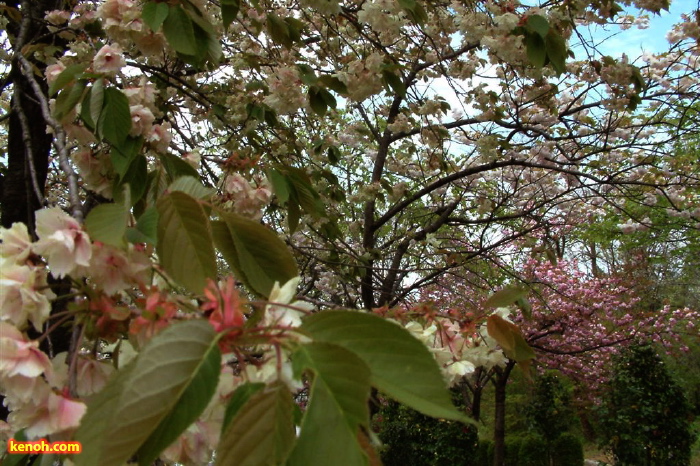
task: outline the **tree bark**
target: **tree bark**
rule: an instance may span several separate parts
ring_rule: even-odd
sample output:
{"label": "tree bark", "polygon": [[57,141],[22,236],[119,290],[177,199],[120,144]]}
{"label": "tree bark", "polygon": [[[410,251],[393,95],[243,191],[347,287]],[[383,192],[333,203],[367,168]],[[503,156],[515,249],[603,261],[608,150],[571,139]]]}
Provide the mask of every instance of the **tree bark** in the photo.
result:
{"label": "tree bark", "polygon": [[[8,163],[7,170],[3,177],[1,199],[2,208],[0,223],[6,228],[17,222],[27,223],[30,231],[34,230],[34,212],[41,207],[39,193],[43,199],[48,170],[52,136],[47,134],[45,121],[35,95],[17,60],[13,58],[10,73],[10,80],[13,86],[12,107],[9,118],[8,133]],[[12,39],[12,54],[21,51],[24,46],[32,43],[40,36],[45,36],[48,32],[43,21],[45,12],[59,8],[63,2],[56,0],[35,0],[28,2],[20,2],[16,0],[4,0],[0,2],[11,8],[17,8],[21,12],[22,20],[18,22],[9,16],[7,31]],[[45,63],[35,62],[28,58],[39,71],[45,70]],[[46,82],[40,80],[43,90],[47,92]]]}
{"label": "tree bark", "polygon": [[495,405],[494,428],[494,466],[504,466],[505,462],[505,422],[507,385],[510,374],[515,364],[515,361],[509,360],[504,368],[497,368],[495,372],[494,382],[495,390]]}

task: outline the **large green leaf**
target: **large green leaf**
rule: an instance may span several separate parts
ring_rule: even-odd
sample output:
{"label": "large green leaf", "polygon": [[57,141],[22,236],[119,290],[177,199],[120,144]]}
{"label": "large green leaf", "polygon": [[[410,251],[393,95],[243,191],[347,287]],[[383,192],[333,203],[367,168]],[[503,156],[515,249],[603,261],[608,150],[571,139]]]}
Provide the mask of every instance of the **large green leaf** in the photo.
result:
{"label": "large green leaf", "polygon": [[128,99],[125,94],[115,88],[111,87],[104,89],[103,95],[103,107],[97,125],[98,132],[108,143],[118,146],[124,143],[131,130],[132,125]]}
{"label": "large green leaf", "polygon": [[292,357],[295,372],[299,373],[304,370],[311,370],[314,375],[308,406],[303,419],[298,441],[288,461],[289,466],[299,466],[327,464],[331,458],[334,465],[366,465],[368,460],[358,441],[361,426],[367,428],[369,420],[368,402],[370,391],[370,370],[362,359],[352,352],[340,346],[329,343],[315,342],[301,346]]}
{"label": "large green leaf", "polygon": [[88,66],[85,64],[77,64],[66,67],[56,78],[51,84],[49,88],[49,96],[53,96],[59,91],[66,87],[69,84],[77,79],[77,77],[83,73]]}
{"label": "large green leaf", "polygon": [[[168,438],[175,438],[184,430],[186,421],[197,417],[207,404],[213,392],[209,387],[216,387],[220,368],[216,363],[219,358],[215,331],[207,321],[195,320],[174,324],[155,337],[128,367],[116,374],[105,389],[88,403],[88,410],[76,434],[76,440],[82,442],[83,452],[74,458],[76,466],[120,466],[148,442],[152,449],[141,453],[152,457]],[[168,416],[173,420],[172,425],[161,427]],[[159,435],[160,442],[152,441],[152,436]]]}
{"label": "large green leaf", "polygon": [[191,18],[185,10],[180,5],[171,5],[169,12],[163,23],[163,32],[169,44],[176,51],[183,54],[193,56],[197,53],[197,45],[193,23]]}
{"label": "large green leaf", "polygon": [[139,449],[138,455],[140,466],[148,466],[157,458],[158,454],[176,440],[181,433],[200,416],[215,393],[221,370],[221,354],[216,344],[210,344],[198,367],[191,377],[185,389],[179,398],[180,400],[160,423],[156,429]]}
{"label": "large green leaf", "polygon": [[125,193],[123,196],[125,202],[118,202],[107,204],[102,204],[97,206],[91,210],[85,220],[85,227],[91,239],[115,246],[120,247],[124,245],[124,235],[126,231],[130,211],[129,188],[127,184],[124,189]]}
{"label": "large green leaf", "polygon": [[190,176],[195,178],[199,178],[199,174],[195,168],[185,161],[174,155],[165,153],[167,154],[160,154],[159,159],[171,181],[183,176]]}
{"label": "large green leaf", "polygon": [[144,211],[138,219],[135,228],[131,228],[127,230],[126,236],[128,240],[133,243],[149,243],[155,245],[157,244],[157,236],[158,212],[154,205]]}
{"label": "large green leaf", "polygon": [[145,3],[142,10],[142,18],[144,22],[152,31],[157,32],[169,14],[169,7],[167,3],[150,1]]}
{"label": "large green leaf", "polygon": [[255,292],[265,297],[269,296],[275,281],[282,285],[299,274],[296,263],[289,249],[276,233],[257,222],[230,212],[219,212],[221,220],[226,224],[228,231],[228,238],[225,229],[217,228],[214,238],[225,259],[229,264]]}
{"label": "large green leaf", "polygon": [[427,415],[440,418],[469,422],[468,418],[457,410],[452,404],[438,365],[425,345],[400,326],[375,315],[351,311],[329,311],[308,316],[301,326],[314,340],[337,344],[355,353],[370,367],[372,385],[399,401]]}
{"label": "large green leaf", "polygon": [[63,89],[59,94],[56,99],[54,115],[56,119],[60,120],[70,113],[81,100],[87,85],[87,81],[82,79],[74,84]]}
{"label": "large green leaf", "polygon": [[157,252],[162,266],[170,276],[193,293],[202,293],[207,278],[216,278],[216,263],[208,217],[199,202],[183,192],[175,191],[160,198],[157,203],[157,208],[159,217],[158,230]]}
{"label": "large green leaf", "polygon": [[226,30],[235,19],[239,11],[240,7],[240,0],[221,0],[221,5],[222,21]]}
{"label": "large green leaf", "polygon": [[226,431],[231,421],[254,394],[266,387],[265,383],[254,383],[249,382],[239,385],[231,396],[227,405],[222,426],[222,434]]}
{"label": "large green leaf", "polygon": [[528,290],[526,287],[513,285],[509,285],[504,287],[489,297],[483,304],[486,307],[506,307],[516,303],[521,299],[527,296]]}
{"label": "large green leaf", "polygon": [[283,383],[276,383],[265,389],[257,389],[249,396],[247,401],[238,411],[223,433],[217,450],[216,465],[257,466],[276,465],[283,464],[295,441],[295,432],[293,420],[293,405],[292,396],[288,388]]}
{"label": "large green leaf", "polygon": [[212,188],[208,188],[202,185],[201,181],[197,178],[190,176],[183,176],[178,178],[169,185],[167,189],[169,191],[180,191],[198,199],[206,199],[211,197],[216,192]]}

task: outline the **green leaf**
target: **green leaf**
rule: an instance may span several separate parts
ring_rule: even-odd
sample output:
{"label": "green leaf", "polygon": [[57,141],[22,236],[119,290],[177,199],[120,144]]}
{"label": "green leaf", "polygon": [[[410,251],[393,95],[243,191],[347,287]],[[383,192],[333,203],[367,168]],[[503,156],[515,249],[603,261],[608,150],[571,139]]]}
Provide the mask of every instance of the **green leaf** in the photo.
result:
{"label": "green leaf", "polygon": [[[88,410],[76,434],[76,440],[82,442],[83,452],[73,459],[77,466],[121,466],[139,450],[142,455],[157,456],[166,438],[175,438],[184,430],[186,421],[197,418],[209,401],[217,384],[220,368],[216,334],[208,322],[200,320],[191,320],[173,324],[151,340],[133,362],[114,376],[104,390],[96,395],[88,404]],[[163,421],[169,418],[173,421],[172,425],[161,428]]]}
{"label": "green leaf", "polygon": [[143,145],[143,139],[139,137],[127,137],[122,144],[113,147],[111,153],[111,161],[116,173],[120,179],[124,177],[129,169],[130,166],[138,155]]}
{"label": "green leaf", "polygon": [[150,1],[144,4],[142,12],[142,19],[144,22],[152,31],[157,32],[169,14],[169,7],[167,3]]}
{"label": "green leaf", "polygon": [[236,414],[223,433],[217,449],[216,465],[228,465],[245,466],[278,465],[283,464],[295,441],[295,432],[293,420],[293,404],[292,396],[288,388],[282,383],[276,383],[265,389],[258,389],[249,394],[247,402],[237,410]]}
{"label": "green leaf", "polygon": [[117,179],[114,190],[115,192],[119,192],[123,186],[127,184],[131,186],[131,201],[132,205],[138,202],[143,196],[147,188],[148,182],[147,160],[145,156],[136,156],[131,162],[124,176]]}
{"label": "green leaf", "polygon": [[182,392],[173,408],[138,450],[139,466],[147,466],[153,463],[160,453],[177,439],[202,413],[208,405],[216,390],[221,370],[221,354],[217,344],[210,344],[201,358],[198,366],[189,378],[186,387]]}
{"label": "green leaf", "polygon": [[327,105],[325,100],[320,92],[322,90],[316,86],[311,86],[308,91],[309,103],[313,111],[318,115],[322,117],[326,115],[327,109]]}
{"label": "green leaf", "polygon": [[516,362],[523,363],[535,358],[534,350],[527,344],[519,328],[514,324],[504,319],[497,314],[493,314],[487,318],[487,330],[489,335],[496,340],[508,357]]}
{"label": "green leaf", "polygon": [[270,181],[273,187],[274,192],[278,199],[280,203],[285,203],[289,198],[289,190],[286,179],[278,170],[274,169],[270,169],[267,174]]}
{"label": "green leaf", "polygon": [[69,84],[77,79],[77,76],[84,72],[87,67],[87,64],[75,64],[67,67],[58,75],[49,88],[49,96],[53,96]]}
{"label": "green leaf", "polygon": [[169,191],[181,191],[197,199],[209,199],[215,192],[212,188],[208,188],[202,185],[201,181],[197,178],[189,176],[183,176],[178,178],[169,185],[167,189]]}
{"label": "green leaf", "polygon": [[293,43],[290,37],[288,25],[277,15],[273,13],[269,13],[267,16],[267,30],[270,36],[275,43],[282,45],[287,48],[291,48]]}
{"label": "green leaf", "polygon": [[159,154],[159,158],[171,181],[183,176],[188,176],[196,178],[199,178],[199,174],[195,168],[180,158],[167,152],[166,154]]}
{"label": "green leaf", "polygon": [[56,103],[54,115],[57,120],[60,120],[70,113],[81,100],[87,85],[87,80],[79,80],[74,85],[64,88],[59,94],[56,99]]}
{"label": "green leaf", "polygon": [[97,123],[98,134],[100,135],[112,145],[119,146],[125,142],[131,130],[132,123],[128,99],[120,90],[111,87],[104,90],[104,103],[100,117]]}
{"label": "green leaf", "polygon": [[300,221],[301,215],[300,206],[297,200],[295,199],[289,201],[287,208],[287,221],[290,234],[295,232],[298,227]]}
{"label": "green leaf", "polygon": [[254,394],[266,387],[266,383],[253,383],[247,382],[238,386],[231,396],[227,405],[222,426],[222,435],[225,432],[231,421],[237,414],[240,410]]}
{"label": "green leaf", "polygon": [[319,82],[324,86],[330,89],[343,96],[348,96],[348,91],[347,86],[335,76],[329,75],[324,75],[319,78]]}
{"label": "green leaf", "polygon": [[388,70],[384,70],[382,73],[383,78],[385,82],[393,91],[397,95],[401,97],[405,97],[406,89],[404,84],[400,76]]}
{"label": "green leaf", "polygon": [[237,270],[254,292],[265,297],[269,296],[275,281],[282,285],[299,274],[296,263],[290,251],[277,234],[259,223],[233,213],[220,211],[219,215],[228,228],[228,238],[225,237],[227,231],[220,229],[214,235],[218,247],[231,267]]}
{"label": "green leaf", "polygon": [[174,191],[160,198],[157,203],[159,219],[158,226],[157,252],[162,266],[171,277],[190,291],[197,294],[201,294],[208,278],[214,279],[216,275],[216,263],[208,217],[205,213],[203,207],[193,198],[182,192]]}
{"label": "green leaf", "polygon": [[91,210],[85,220],[85,227],[91,239],[107,244],[119,247],[124,246],[124,235],[126,231],[130,208],[130,203],[129,186],[124,187],[125,192],[124,197],[126,202],[120,203],[101,204]]}
{"label": "green leaf", "polygon": [[503,288],[496,292],[485,301],[483,305],[486,307],[506,307],[516,303],[519,299],[527,297],[528,289],[522,286],[511,285]]}
{"label": "green leaf", "polygon": [[223,19],[224,28],[227,30],[230,25],[236,18],[240,8],[240,0],[222,0],[221,3],[222,21]]}
{"label": "green leaf", "polygon": [[293,167],[284,167],[283,171],[285,172],[289,186],[291,187],[290,196],[303,208],[305,212],[316,218],[323,215],[325,210],[318,194],[312,185],[309,176],[303,170]]}
{"label": "green leaf", "polygon": [[524,39],[524,43],[526,47],[526,51],[528,59],[533,66],[540,69],[545,65],[547,57],[547,52],[544,41],[538,34],[527,34]]}
{"label": "green leaf", "polygon": [[370,367],[372,385],[399,401],[427,415],[435,417],[469,422],[465,415],[456,410],[452,404],[438,365],[425,345],[400,326],[375,315],[348,311],[328,311],[308,316],[301,326],[314,340],[337,344],[357,354]]}
{"label": "green leaf", "polygon": [[127,240],[132,243],[148,243],[153,245],[157,245],[157,236],[158,212],[155,206],[151,206],[145,210],[138,220],[135,228],[129,228],[126,233]]}
{"label": "green leaf", "polygon": [[318,78],[315,73],[312,67],[306,64],[297,64],[297,67],[302,83],[308,86],[313,86],[317,84]]}
{"label": "green leaf", "polygon": [[546,18],[542,16],[537,14],[529,15],[526,22],[526,27],[530,32],[538,34],[543,40],[549,32],[549,24]]}
{"label": "green leaf", "polygon": [[171,5],[167,17],[163,23],[163,32],[169,44],[177,52],[187,55],[193,56],[197,54],[197,45],[193,23],[191,18],[181,6],[177,5]]}
{"label": "green leaf", "polygon": [[99,122],[104,105],[104,81],[101,79],[97,79],[90,90],[90,104],[88,108],[91,120],[93,123],[93,127],[97,128],[97,123]]}
{"label": "green leaf", "polygon": [[309,402],[302,423],[298,441],[288,461],[288,466],[325,464],[329,458],[335,458],[336,465],[366,465],[368,460],[358,441],[361,426],[367,428],[369,421],[368,401],[370,392],[370,370],[366,363],[352,351],[330,343],[314,342],[302,346],[291,356],[295,373],[299,374],[304,370],[312,370],[314,377],[310,392]]}
{"label": "green leaf", "polygon": [[565,63],[567,56],[567,51],[566,42],[562,36],[558,34],[553,30],[550,30],[546,37],[545,44],[546,44],[547,56],[552,66],[559,76],[566,71]]}

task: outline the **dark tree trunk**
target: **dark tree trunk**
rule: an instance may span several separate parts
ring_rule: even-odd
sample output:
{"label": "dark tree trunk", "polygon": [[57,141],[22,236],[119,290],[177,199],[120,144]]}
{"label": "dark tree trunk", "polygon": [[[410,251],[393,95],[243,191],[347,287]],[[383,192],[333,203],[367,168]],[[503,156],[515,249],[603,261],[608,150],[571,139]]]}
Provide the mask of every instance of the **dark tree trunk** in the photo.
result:
{"label": "dark tree trunk", "polygon": [[[2,208],[0,223],[5,227],[9,227],[16,222],[23,222],[33,231],[34,213],[41,205],[30,173],[35,172],[35,181],[43,198],[47,174],[52,138],[46,131],[46,126],[37,97],[26,78],[22,73],[17,60],[13,60],[10,72],[10,80],[13,86],[12,102],[13,106],[10,113],[8,131],[8,166],[2,182],[1,204]],[[14,21],[10,15],[7,31],[12,39],[13,52],[22,48],[48,33],[43,20],[46,11],[58,9],[63,2],[59,0],[35,0],[28,2],[21,2],[17,0],[1,0],[0,4],[19,9],[23,18],[21,22]],[[36,68],[42,72],[46,65],[35,61]],[[39,80],[45,94],[47,90],[45,82]],[[21,116],[25,118],[28,128],[23,128]],[[22,115],[17,112],[16,108],[20,109]]]}
{"label": "dark tree trunk", "polygon": [[[38,99],[27,78],[22,74],[18,60],[12,59],[9,83],[13,85],[11,98],[12,104],[8,124],[8,162],[7,169],[0,180],[0,224],[8,229],[15,222],[25,223],[33,236],[34,232],[34,212],[42,207],[39,195],[43,198],[48,171],[52,137],[48,132]],[[36,0],[21,2],[17,0],[0,0],[0,4],[20,11],[23,19],[19,22],[5,10],[8,19],[7,32],[11,39],[12,51],[19,50],[29,44],[37,42],[37,38],[50,37],[43,20],[46,11],[59,9],[65,3],[61,0]],[[52,334],[51,338],[43,339],[41,347],[47,354],[54,354],[68,350],[70,342],[70,329],[66,328]],[[7,420],[8,412],[0,395],[0,419]],[[44,63],[31,61],[31,57],[26,58],[41,72],[46,68]],[[36,338],[41,334],[32,328],[28,329],[29,338]],[[47,92],[47,84],[41,79],[37,79],[45,96]],[[62,303],[54,302],[52,307],[55,312],[58,307],[64,307]]]}
{"label": "dark tree trunk", "polygon": [[509,360],[504,368],[497,368],[495,372],[494,384],[495,388],[495,405],[494,428],[494,466],[504,466],[505,462],[505,422],[507,385],[510,374],[515,364],[515,361]]}

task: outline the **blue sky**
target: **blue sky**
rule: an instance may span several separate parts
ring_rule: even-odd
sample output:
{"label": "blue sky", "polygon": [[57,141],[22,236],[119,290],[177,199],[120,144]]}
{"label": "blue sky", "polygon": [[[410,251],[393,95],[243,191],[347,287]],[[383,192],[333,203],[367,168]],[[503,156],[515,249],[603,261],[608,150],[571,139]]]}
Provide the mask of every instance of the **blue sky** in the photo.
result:
{"label": "blue sky", "polygon": [[698,7],[698,0],[676,0],[671,3],[670,11],[662,11],[660,15],[650,14],[649,29],[639,29],[633,27],[625,31],[609,28],[605,31],[599,29],[594,36],[597,41],[610,37],[601,43],[601,50],[605,55],[618,56],[622,53],[626,53],[631,60],[640,56],[643,52],[656,53],[661,52],[669,46],[665,36],[675,23],[679,22],[682,13],[688,14]]}

